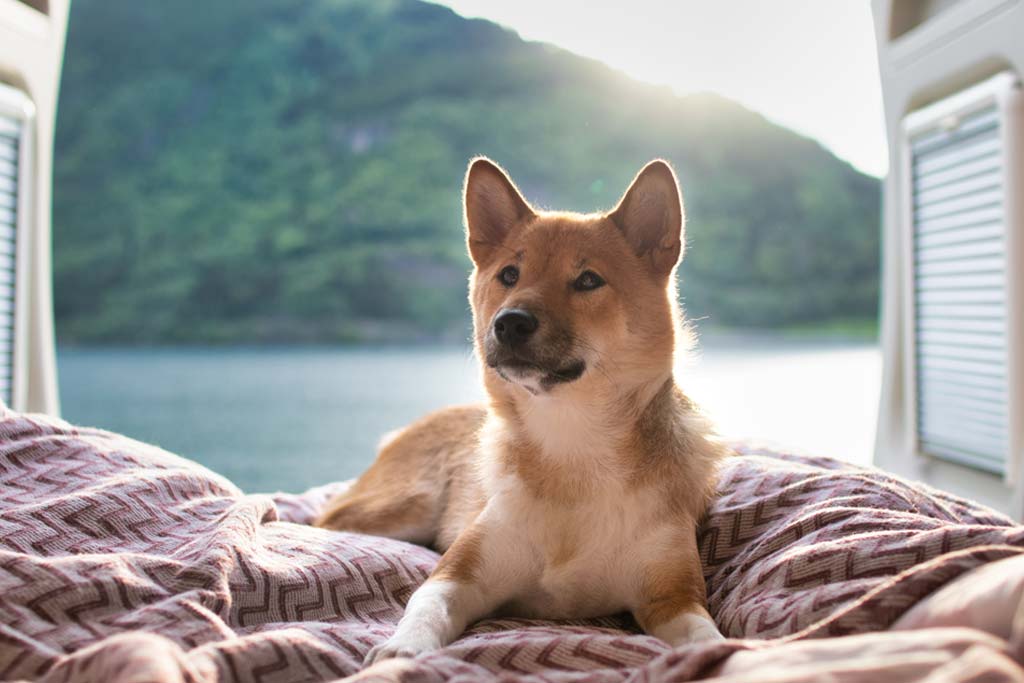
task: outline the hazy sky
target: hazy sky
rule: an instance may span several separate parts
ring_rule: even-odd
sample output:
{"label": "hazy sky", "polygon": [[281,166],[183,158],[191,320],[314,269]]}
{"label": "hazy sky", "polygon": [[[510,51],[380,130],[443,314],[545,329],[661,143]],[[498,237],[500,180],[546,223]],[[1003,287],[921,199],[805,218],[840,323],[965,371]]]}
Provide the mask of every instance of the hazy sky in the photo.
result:
{"label": "hazy sky", "polygon": [[880,177],[887,171],[887,155],[872,21],[869,0],[510,0],[435,0],[466,16],[483,17],[508,26],[527,39],[553,43],[580,54],[596,58],[640,80],[673,86],[678,92],[712,91],[739,102],[776,122],[815,139],[863,171]]}

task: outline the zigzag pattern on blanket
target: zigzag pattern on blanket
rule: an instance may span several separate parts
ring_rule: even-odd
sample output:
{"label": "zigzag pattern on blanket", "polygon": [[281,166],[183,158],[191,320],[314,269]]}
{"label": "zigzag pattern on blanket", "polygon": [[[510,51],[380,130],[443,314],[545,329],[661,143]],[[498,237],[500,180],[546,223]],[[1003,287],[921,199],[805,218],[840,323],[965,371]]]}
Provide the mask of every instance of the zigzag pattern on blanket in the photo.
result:
{"label": "zigzag pattern on blanket", "polygon": [[[711,610],[726,636],[764,638],[783,637],[817,625],[816,630],[801,635],[843,635],[885,628],[922,596],[935,588],[925,575],[904,578],[886,599],[856,604],[870,591],[885,586],[885,581],[940,556],[988,545],[1024,546],[1024,528],[1015,526],[1010,518],[960,498],[874,470],[826,459],[784,454],[741,445],[736,448],[743,458],[724,467],[719,486],[721,494],[701,534],[700,543]],[[941,572],[947,581],[954,566],[965,569],[1018,552],[1013,548],[993,548],[952,560]],[[858,607],[838,620],[837,609],[854,602]],[[910,583],[918,584],[917,594],[911,591]]]}
{"label": "zigzag pattern on blanket", "polygon": [[[395,541],[321,530],[302,525],[329,492],[321,487],[303,496],[245,495],[220,476],[163,450],[99,430],[75,428],[58,420],[0,412],[0,679],[100,681],[159,680],[214,681],[328,681],[357,672],[365,652],[391,633],[411,592],[429,573],[438,559],[432,551]],[[1023,551],[1024,529],[988,509],[892,477],[830,461],[744,447],[721,471],[721,494],[700,535],[711,607],[727,635],[746,638],[806,637],[858,633],[885,628],[923,595],[977,565]],[[499,673],[512,677],[621,681],[632,676],[693,676],[750,644],[733,641],[671,652],[663,643],[639,633],[628,616],[569,623],[503,619],[480,622],[452,646],[409,663],[389,663],[391,673],[412,672],[431,678]]]}

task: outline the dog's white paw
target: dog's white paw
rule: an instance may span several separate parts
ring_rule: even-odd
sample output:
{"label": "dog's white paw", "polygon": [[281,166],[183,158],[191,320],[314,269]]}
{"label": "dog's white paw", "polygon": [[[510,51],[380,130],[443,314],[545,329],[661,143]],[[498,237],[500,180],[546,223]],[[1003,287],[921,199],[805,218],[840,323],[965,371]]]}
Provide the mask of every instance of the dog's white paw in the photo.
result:
{"label": "dog's white paw", "polygon": [[403,634],[397,633],[387,641],[372,648],[364,659],[364,668],[380,661],[392,658],[411,658],[423,653],[438,649],[439,643],[432,635]]}
{"label": "dog's white paw", "polygon": [[702,615],[687,613],[678,616],[670,621],[656,628],[651,634],[676,647],[700,642],[719,641],[725,639],[712,620]]}
{"label": "dog's white paw", "polygon": [[694,617],[690,630],[686,637],[686,643],[693,643],[709,641],[717,641],[725,639],[714,622],[707,618],[695,615],[690,615]]}

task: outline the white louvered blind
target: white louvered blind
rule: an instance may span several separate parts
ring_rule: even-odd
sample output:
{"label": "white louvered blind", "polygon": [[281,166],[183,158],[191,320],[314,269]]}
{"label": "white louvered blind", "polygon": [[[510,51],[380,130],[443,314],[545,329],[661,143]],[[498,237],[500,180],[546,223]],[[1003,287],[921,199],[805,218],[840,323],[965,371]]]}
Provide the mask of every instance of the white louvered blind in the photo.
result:
{"label": "white louvered blind", "polygon": [[1002,113],[997,99],[990,97],[981,105],[917,128],[908,141],[912,248],[913,344],[918,448],[922,453],[1005,475],[1011,447],[1010,305],[1020,305],[1012,301],[1007,250],[1006,172]]}
{"label": "white louvered blind", "polygon": [[0,398],[9,406],[12,400],[16,269],[19,181],[19,144],[22,134],[23,120],[0,113]]}

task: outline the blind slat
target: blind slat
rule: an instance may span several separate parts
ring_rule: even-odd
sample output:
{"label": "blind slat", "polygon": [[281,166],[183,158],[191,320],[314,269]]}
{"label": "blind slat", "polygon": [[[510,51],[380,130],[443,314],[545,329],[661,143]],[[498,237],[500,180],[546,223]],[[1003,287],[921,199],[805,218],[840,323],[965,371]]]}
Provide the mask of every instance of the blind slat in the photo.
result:
{"label": "blind slat", "polygon": [[942,201],[938,201],[920,206],[916,212],[920,219],[925,220],[943,217],[961,213],[971,210],[999,206],[1003,197],[1003,192],[1000,188],[976,192]]}
{"label": "blind slat", "polygon": [[974,468],[1000,474],[1005,473],[1005,455],[985,456],[942,443],[933,442],[922,438],[920,445],[922,451],[931,455],[940,457],[946,460],[959,463]]}
{"label": "blind slat", "polygon": [[1000,140],[998,134],[991,134],[978,136],[959,141],[945,148],[914,158],[913,169],[917,178],[924,178],[933,173],[944,170],[983,158],[988,156],[1001,154]]}
{"label": "blind slat", "polygon": [[999,223],[984,224],[959,228],[919,235],[916,241],[916,246],[920,248],[955,244],[1002,237],[1005,233],[1005,227]]}
{"label": "blind slat", "polygon": [[916,257],[919,263],[927,263],[939,261],[963,260],[981,256],[1003,256],[1005,252],[1005,244],[1003,236],[996,238],[990,238],[946,246],[921,247],[916,250]]}
{"label": "blind slat", "polygon": [[996,272],[994,273],[972,274],[956,274],[929,276],[922,276],[917,278],[917,286],[921,291],[936,290],[953,290],[986,288],[987,289],[1005,287],[1006,279],[1003,273]]}
{"label": "blind slat", "polygon": [[925,329],[918,332],[918,339],[921,344],[935,344],[958,345],[970,348],[976,347],[1006,350],[1007,344],[1005,335],[1001,333],[991,333],[939,331]]}
{"label": "blind slat", "polygon": [[972,413],[983,414],[997,418],[1005,422],[1007,417],[1007,408],[1002,396],[994,395],[980,395],[966,391],[955,385],[935,383],[930,386],[927,397],[919,402],[919,406],[940,405],[958,406]]}
{"label": "blind slat", "polygon": [[1000,170],[1002,160],[998,151],[972,161],[961,163],[942,171],[936,172],[916,178],[913,186],[915,191],[919,192],[967,178]]}
{"label": "blind slat", "polygon": [[996,256],[981,256],[983,257],[920,263],[917,264],[917,276],[924,276],[963,273],[1002,273],[1005,269],[1005,256],[1001,254]]}
{"label": "blind slat", "polygon": [[934,205],[941,202],[965,196],[972,193],[1000,190],[1002,178],[1000,173],[992,172],[980,175],[972,176],[958,181],[940,185],[927,189],[916,190],[914,199],[917,206],[921,207]]}

